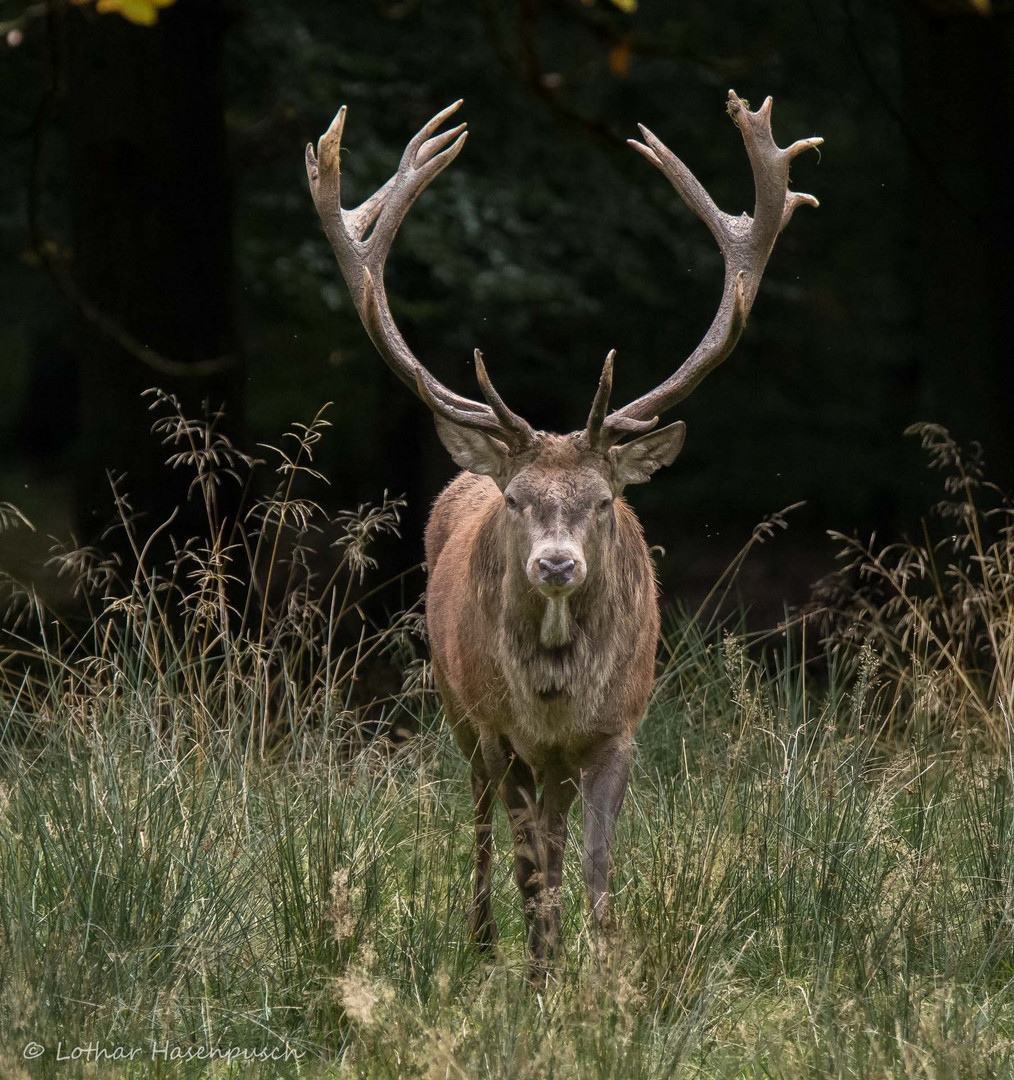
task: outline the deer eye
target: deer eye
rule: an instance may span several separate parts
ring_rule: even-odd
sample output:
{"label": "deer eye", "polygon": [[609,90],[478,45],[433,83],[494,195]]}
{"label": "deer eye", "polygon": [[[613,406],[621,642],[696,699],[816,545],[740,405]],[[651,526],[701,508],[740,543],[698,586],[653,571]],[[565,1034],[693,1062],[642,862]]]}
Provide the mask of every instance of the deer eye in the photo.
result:
{"label": "deer eye", "polygon": [[599,501],[598,506],[598,510],[605,510],[611,505],[612,501],[612,497],[605,497]]}
{"label": "deer eye", "polygon": [[517,500],[512,495],[508,494],[505,497],[505,501],[508,508],[512,510],[517,510],[518,506]]}

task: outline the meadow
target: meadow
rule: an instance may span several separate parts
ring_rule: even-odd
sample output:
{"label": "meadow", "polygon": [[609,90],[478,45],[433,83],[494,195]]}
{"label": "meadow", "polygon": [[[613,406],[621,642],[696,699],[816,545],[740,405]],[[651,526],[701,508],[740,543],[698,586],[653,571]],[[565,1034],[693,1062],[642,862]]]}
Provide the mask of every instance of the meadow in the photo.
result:
{"label": "meadow", "polygon": [[[842,569],[780,627],[758,636],[716,610],[668,613],[654,697],[638,735],[636,769],[615,842],[615,929],[599,937],[589,921],[579,867],[580,821],[573,816],[563,896],[566,949],[542,992],[529,989],[505,815],[498,814],[494,908],[501,929],[497,957],[484,958],[466,938],[473,856],[468,770],[451,741],[430,684],[418,608],[373,626],[359,606],[371,576],[370,541],[398,527],[397,499],[327,520],[306,492],[324,417],[296,430],[269,471],[161,396],[161,432],[173,465],[190,470],[213,537],[155,559],[159,529],[146,532],[117,495],[127,560],[82,547],[55,554],[88,615],[75,621],[53,613],[33,591],[9,583],[0,676],[0,1077],[386,1077],[1005,1078],[1014,1072],[1014,763],[1010,735],[1014,686],[1014,511],[938,427],[917,431],[945,487],[919,541],[882,549],[842,536]],[[383,653],[405,673],[401,689],[365,713],[354,697],[358,672]],[[216,491],[258,469],[274,477],[234,520],[218,520]],[[303,547],[333,533],[334,577],[322,583],[301,572]],[[785,522],[777,516],[755,529],[742,557],[764,558],[763,542]],[[14,507],[2,507],[4,528],[28,528]],[[415,732],[394,742],[383,733],[391,724]],[[738,562],[715,588],[719,597],[734,579]]]}

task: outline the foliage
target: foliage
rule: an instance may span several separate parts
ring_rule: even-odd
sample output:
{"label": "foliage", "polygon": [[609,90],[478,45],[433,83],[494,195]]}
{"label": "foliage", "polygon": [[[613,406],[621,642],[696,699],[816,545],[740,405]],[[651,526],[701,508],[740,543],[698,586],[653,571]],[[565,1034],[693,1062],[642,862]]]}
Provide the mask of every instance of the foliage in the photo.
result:
{"label": "foliage", "polygon": [[[95,10],[101,14],[110,13],[118,13],[125,19],[138,25],[151,26],[157,22],[159,10],[171,6],[177,0],[96,0]],[[91,0],[70,0],[71,3],[80,6],[91,3]]]}
{"label": "foliage", "polygon": [[923,523],[921,538],[878,547],[875,536],[866,542],[833,531],[832,536],[845,545],[840,556],[843,565],[818,587],[818,608],[831,642],[854,652],[856,644],[866,642],[882,662],[892,685],[892,723],[904,729],[916,718],[933,717],[943,731],[966,730],[971,727],[987,734],[998,746],[1008,746],[1014,712],[1014,508],[1009,497],[984,477],[979,447],[966,454],[942,426],[919,423],[906,432],[918,437],[933,469],[944,473],[944,498],[934,506],[930,520]]}

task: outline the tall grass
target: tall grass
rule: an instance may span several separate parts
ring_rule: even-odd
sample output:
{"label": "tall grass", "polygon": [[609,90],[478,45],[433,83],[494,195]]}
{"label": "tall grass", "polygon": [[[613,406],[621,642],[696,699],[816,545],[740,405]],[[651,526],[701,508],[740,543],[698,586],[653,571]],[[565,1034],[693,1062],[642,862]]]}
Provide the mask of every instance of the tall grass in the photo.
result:
{"label": "tall grass", "polygon": [[[831,642],[814,656],[814,635],[791,637],[762,655],[739,634],[683,615],[669,619],[665,668],[639,735],[635,773],[615,843],[617,931],[599,939],[588,919],[579,870],[580,826],[573,823],[563,894],[565,951],[545,994],[526,990],[521,910],[511,874],[507,823],[498,815],[494,906],[502,930],[498,957],[489,962],[467,942],[472,816],[467,772],[416,674],[396,705],[420,719],[419,737],[393,751],[384,740],[353,739],[328,710],[328,649],[320,643],[314,685],[304,686],[289,651],[300,648],[293,626],[322,644],[345,595],[300,613],[270,600],[267,616],[235,601],[233,590],[128,574],[127,604],[104,600],[86,629],[34,643],[22,615],[18,643],[4,657],[0,798],[0,1077],[53,1076],[614,1077],[1009,1077],[1013,1066],[1014,761],[999,746],[1004,714],[942,726],[913,698],[899,723],[901,652],[885,655],[873,633]],[[226,1048],[277,1053],[274,1061],[166,1060],[170,1055]],[[90,1044],[140,1050],[133,1061],[55,1060]],[[229,617],[201,622],[192,596],[221,596]],[[375,641],[404,649],[404,619]],[[267,702],[285,701],[281,731],[265,720]],[[202,664],[194,638],[206,632],[216,661]],[[34,1062],[22,1056],[29,1041],[47,1048]],[[280,698],[267,694],[265,679],[280,680]]]}
{"label": "tall grass", "polygon": [[[37,733],[59,702],[80,732],[105,725],[110,713],[136,713],[205,753],[219,737],[240,743],[248,760],[264,756],[268,744],[288,738],[290,752],[307,754],[337,731],[355,740],[354,693],[357,677],[380,654],[397,654],[400,666],[419,676],[423,661],[412,665],[422,624],[416,607],[380,627],[370,622],[365,603],[382,585],[364,584],[375,563],[369,549],[378,536],[398,533],[402,501],[384,494],[379,504],[328,515],[310,493],[327,480],[313,467],[314,450],[330,425],[321,410],[308,425],[296,424],[281,447],[263,447],[275,461],[265,483],[266,463],[237,449],[218,428],[219,415],[195,421],[184,416],[175,397],[153,390],[154,431],[168,449],[167,467],[191,474],[190,498],[206,522],[200,536],[181,540],[174,535],[175,514],[151,527],[134,510],[121,478],[110,477],[116,516],[105,534],[112,552],[93,545],[56,544],[50,562],[70,584],[79,609],[71,616],[47,606],[32,587],[6,581],[8,646],[0,650],[0,684],[16,703],[6,722]],[[221,510],[220,489],[228,484],[239,488],[238,508],[227,516]],[[303,722],[309,714],[318,719],[312,748],[293,745],[294,735],[312,730]],[[24,524],[11,507],[0,519],[0,527]]]}
{"label": "tall grass", "polygon": [[943,473],[943,497],[921,524],[919,537],[881,547],[876,541],[830,533],[843,544],[840,569],[821,584],[818,594],[830,639],[855,654],[856,641],[867,640],[883,662],[893,690],[893,723],[902,726],[931,717],[943,731],[978,730],[1000,747],[1007,746],[1014,709],[1014,507],[1009,496],[985,479],[979,447],[966,454],[942,426],[918,423],[905,433],[919,438],[932,469]]}

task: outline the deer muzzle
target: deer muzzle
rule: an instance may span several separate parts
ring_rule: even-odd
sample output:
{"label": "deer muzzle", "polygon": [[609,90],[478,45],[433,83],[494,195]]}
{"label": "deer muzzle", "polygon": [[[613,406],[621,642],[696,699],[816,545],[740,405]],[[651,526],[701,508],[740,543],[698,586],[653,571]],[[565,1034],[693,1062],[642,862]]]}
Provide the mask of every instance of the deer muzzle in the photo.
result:
{"label": "deer muzzle", "polygon": [[582,583],[586,576],[586,566],[579,552],[564,550],[534,552],[529,561],[528,570],[529,581],[546,597],[560,597],[565,596]]}

